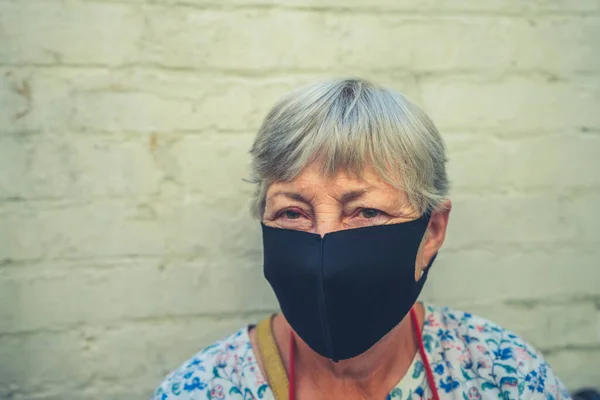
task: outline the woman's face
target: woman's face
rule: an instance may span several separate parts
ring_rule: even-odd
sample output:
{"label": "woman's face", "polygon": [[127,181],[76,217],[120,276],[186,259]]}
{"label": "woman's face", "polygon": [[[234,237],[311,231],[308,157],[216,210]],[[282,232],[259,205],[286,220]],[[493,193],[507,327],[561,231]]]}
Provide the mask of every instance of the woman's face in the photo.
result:
{"label": "woman's face", "polygon": [[[326,177],[321,173],[318,165],[311,165],[291,182],[275,182],[268,189],[266,197],[266,206],[263,218],[264,224],[271,227],[305,231],[322,235],[336,231],[377,225],[402,223],[418,218],[420,214],[409,204],[406,194],[380,179],[373,169],[365,169],[361,178],[342,172],[331,178]],[[432,256],[439,250],[444,240],[450,206],[449,200],[446,211],[432,213],[427,233],[421,245],[417,259],[417,267],[427,265]],[[417,279],[421,271],[416,271]]]}

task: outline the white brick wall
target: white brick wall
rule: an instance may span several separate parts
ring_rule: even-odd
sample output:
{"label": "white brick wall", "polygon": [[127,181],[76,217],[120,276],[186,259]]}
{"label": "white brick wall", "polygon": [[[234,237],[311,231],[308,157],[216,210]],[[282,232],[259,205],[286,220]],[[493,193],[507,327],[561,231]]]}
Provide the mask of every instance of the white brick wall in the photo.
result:
{"label": "white brick wall", "polygon": [[448,144],[454,205],[448,241],[426,288],[426,299],[471,310],[521,334],[541,349],[570,389],[600,383],[600,27],[599,0],[370,0],[0,0],[0,399],[129,399],[146,397],[164,374],[205,345],[276,309],[276,302],[262,276],[259,229],[246,210],[252,188],[241,181],[247,174],[248,148],[263,116],[276,99],[291,88],[324,76],[359,75],[399,89],[423,105],[436,121]]}

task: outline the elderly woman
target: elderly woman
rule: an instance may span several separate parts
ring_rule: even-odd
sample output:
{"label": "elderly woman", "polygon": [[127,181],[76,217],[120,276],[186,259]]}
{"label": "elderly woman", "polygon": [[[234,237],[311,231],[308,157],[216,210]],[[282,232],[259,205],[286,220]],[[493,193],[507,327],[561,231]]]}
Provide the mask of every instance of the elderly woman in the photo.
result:
{"label": "elderly woman", "polygon": [[252,176],[257,188],[252,211],[262,224],[265,275],[279,302],[282,313],[242,330],[202,350],[167,377],[155,393],[155,399],[398,399],[564,399],[570,397],[539,352],[516,335],[472,314],[416,302],[433,263],[444,242],[450,212],[444,143],[430,118],[396,92],[358,79],[325,81],[290,93],[271,110],[259,131],[252,149]]}

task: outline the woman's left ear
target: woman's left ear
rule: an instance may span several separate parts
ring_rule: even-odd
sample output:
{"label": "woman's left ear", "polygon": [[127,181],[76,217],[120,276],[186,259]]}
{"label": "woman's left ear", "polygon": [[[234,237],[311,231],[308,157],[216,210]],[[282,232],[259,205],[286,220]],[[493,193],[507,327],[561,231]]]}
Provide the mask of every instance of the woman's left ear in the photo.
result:
{"label": "woman's left ear", "polygon": [[425,243],[423,247],[423,257],[424,265],[421,267],[426,268],[432,262],[433,258],[440,250],[444,242],[450,214],[452,206],[450,199],[444,201],[438,211],[432,211],[427,230]]}

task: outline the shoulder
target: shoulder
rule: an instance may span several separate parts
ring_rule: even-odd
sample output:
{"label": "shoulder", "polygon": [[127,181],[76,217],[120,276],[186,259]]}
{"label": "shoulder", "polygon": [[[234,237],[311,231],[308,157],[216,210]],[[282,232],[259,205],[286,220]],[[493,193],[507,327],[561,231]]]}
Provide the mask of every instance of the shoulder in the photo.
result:
{"label": "shoulder", "polygon": [[471,389],[470,393],[490,391],[507,398],[520,398],[561,399],[570,398],[569,394],[544,359],[541,353],[517,335],[485,319],[466,312],[457,311],[447,307],[437,307],[427,306],[423,340],[429,343],[430,351],[438,356],[437,360],[444,360],[435,364],[438,375],[443,375],[442,389],[450,389],[462,386]]}
{"label": "shoulder", "polygon": [[154,400],[167,400],[172,399],[185,400],[224,399],[235,393],[244,396],[247,391],[254,395],[254,390],[266,383],[261,380],[260,373],[251,346],[247,327],[232,335],[205,348],[181,365],[167,376],[156,390],[152,398]]}

